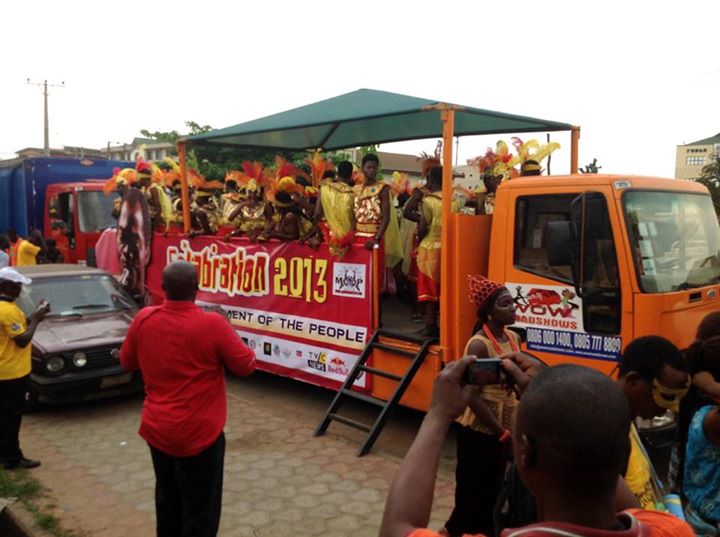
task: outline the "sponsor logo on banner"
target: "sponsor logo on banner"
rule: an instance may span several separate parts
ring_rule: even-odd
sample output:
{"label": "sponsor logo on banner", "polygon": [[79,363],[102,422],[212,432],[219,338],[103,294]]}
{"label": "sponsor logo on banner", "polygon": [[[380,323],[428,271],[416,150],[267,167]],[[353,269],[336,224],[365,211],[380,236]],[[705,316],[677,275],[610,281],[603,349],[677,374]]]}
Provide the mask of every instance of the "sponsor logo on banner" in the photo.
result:
{"label": "sponsor logo on banner", "polygon": [[249,344],[250,345],[248,345],[251,350],[255,350],[255,349],[257,345],[256,341],[254,339],[250,339]]}
{"label": "sponsor logo on banner", "polygon": [[271,356],[272,354],[272,344],[268,342],[265,342],[263,345],[263,354],[267,356]]}
{"label": "sponsor logo on banner", "polygon": [[281,352],[280,347],[278,344],[274,344],[276,345],[273,345],[272,354],[277,357],[279,357]]}
{"label": "sponsor logo on banner", "polygon": [[364,299],[366,295],[366,265],[362,264],[346,263],[335,262],[333,266],[333,295],[350,297]]}
{"label": "sponsor logo on banner", "polygon": [[324,352],[309,352],[310,359],[307,362],[308,366],[318,371],[324,372],[327,371],[327,354]]}
{"label": "sponsor logo on banner", "polygon": [[[336,350],[320,347],[316,344],[307,344],[289,340],[285,340],[269,336],[258,335],[238,329],[237,333],[242,337],[247,337],[252,341],[253,337],[259,337],[258,345],[270,351],[266,354],[257,356],[258,361],[269,364],[275,364],[283,367],[308,373],[318,377],[340,382],[344,382],[358,360],[358,355]],[[359,387],[366,387],[368,377],[361,372],[354,384]],[[277,344],[281,351],[276,355],[272,352]],[[289,350],[289,360],[285,354],[285,350]]]}
{"label": "sponsor logo on banner", "polygon": [[291,355],[291,351],[289,348],[285,347],[282,350],[282,354],[285,359],[289,359]]}
{"label": "sponsor logo on banner", "polygon": [[328,368],[328,372],[333,373],[340,375],[346,376],[349,374],[349,370],[346,366],[345,361],[338,357],[334,357],[330,359]]}

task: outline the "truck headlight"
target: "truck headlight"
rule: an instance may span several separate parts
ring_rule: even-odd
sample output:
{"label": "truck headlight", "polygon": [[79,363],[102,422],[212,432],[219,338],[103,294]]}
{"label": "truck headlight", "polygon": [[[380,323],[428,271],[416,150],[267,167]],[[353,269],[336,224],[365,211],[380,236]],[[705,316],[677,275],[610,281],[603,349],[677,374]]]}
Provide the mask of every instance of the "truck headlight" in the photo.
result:
{"label": "truck headlight", "polygon": [[63,358],[59,356],[54,356],[46,359],[45,363],[45,367],[49,372],[54,373],[61,371],[65,366],[65,362]]}
{"label": "truck headlight", "polygon": [[83,352],[78,352],[73,355],[72,360],[74,365],[79,368],[84,367],[87,363],[87,355]]}

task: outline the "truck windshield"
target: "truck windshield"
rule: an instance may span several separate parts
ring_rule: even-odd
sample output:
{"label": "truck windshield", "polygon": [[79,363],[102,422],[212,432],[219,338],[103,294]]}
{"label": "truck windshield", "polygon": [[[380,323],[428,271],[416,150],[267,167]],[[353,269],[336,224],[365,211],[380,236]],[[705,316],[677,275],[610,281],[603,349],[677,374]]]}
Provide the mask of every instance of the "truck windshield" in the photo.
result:
{"label": "truck windshield", "polygon": [[45,299],[50,303],[51,310],[48,316],[59,316],[80,315],[105,312],[136,309],[137,305],[131,297],[108,275],[74,275],[43,278],[35,277],[29,286],[24,286],[17,303],[26,315],[31,315],[40,300]]}
{"label": "truck windshield", "polygon": [[114,191],[110,196],[106,196],[102,191],[89,191],[87,190],[78,192],[78,219],[80,232],[97,232],[111,227],[115,227],[116,222],[112,215],[113,203],[118,194]]}
{"label": "truck windshield", "polygon": [[633,256],[642,290],[649,293],[671,292],[713,284],[720,281],[720,229],[710,196],[701,194],[643,191],[626,191],[623,198]]}

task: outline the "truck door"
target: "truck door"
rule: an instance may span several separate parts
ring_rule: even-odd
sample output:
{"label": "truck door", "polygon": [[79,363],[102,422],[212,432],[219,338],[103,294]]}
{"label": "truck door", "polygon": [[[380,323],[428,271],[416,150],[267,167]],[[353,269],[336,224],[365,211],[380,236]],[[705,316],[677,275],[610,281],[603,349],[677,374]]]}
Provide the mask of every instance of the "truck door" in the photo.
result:
{"label": "truck door", "polygon": [[64,240],[57,239],[58,241],[57,246],[63,255],[67,263],[71,263],[75,262],[73,254],[75,246],[75,220],[74,215],[75,213],[73,192],[59,192],[57,199],[57,217],[58,219],[57,226],[62,228],[62,233]]}
{"label": "truck door", "polygon": [[525,330],[528,350],[537,353],[552,363],[573,362],[592,366],[607,372],[611,370],[621,351],[622,314],[621,283],[616,244],[617,218],[608,208],[608,193],[599,188],[596,192],[566,192],[524,195],[522,190],[513,191],[511,198],[515,214],[508,229],[513,239],[507,242],[506,259],[513,261],[506,264],[505,282],[516,303],[518,327]]}

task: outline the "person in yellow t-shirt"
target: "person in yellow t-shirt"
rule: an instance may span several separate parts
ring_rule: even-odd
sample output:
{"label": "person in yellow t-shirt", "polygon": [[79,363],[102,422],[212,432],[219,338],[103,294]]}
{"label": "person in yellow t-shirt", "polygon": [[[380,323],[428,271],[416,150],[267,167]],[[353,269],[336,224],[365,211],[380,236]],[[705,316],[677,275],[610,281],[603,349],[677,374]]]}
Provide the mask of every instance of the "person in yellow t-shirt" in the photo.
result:
{"label": "person in yellow t-shirt", "polygon": [[0,273],[0,462],[5,469],[32,468],[39,466],[41,462],[25,458],[19,446],[19,435],[28,377],[31,370],[31,342],[38,324],[42,321],[49,310],[49,304],[42,299],[28,321],[25,316],[15,303],[24,285],[30,284],[31,280],[11,268],[1,268]]}
{"label": "person in yellow t-shirt", "polygon": [[17,255],[16,266],[28,266],[37,264],[37,258],[43,248],[43,237],[41,231],[36,229],[31,232],[29,239],[21,241],[17,251]]}
{"label": "person in yellow t-shirt", "polygon": [[[678,414],[680,401],[689,389],[689,379],[687,365],[681,352],[671,341],[659,336],[644,336],[634,340],[628,345],[623,353],[618,366],[618,383],[626,394],[634,418],[650,419],[664,415],[668,409]],[[662,505],[662,491],[656,490],[652,477],[652,468],[634,424],[630,433],[630,443],[631,449],[625,476],[625,480],[643,509],[655,509]]]}

